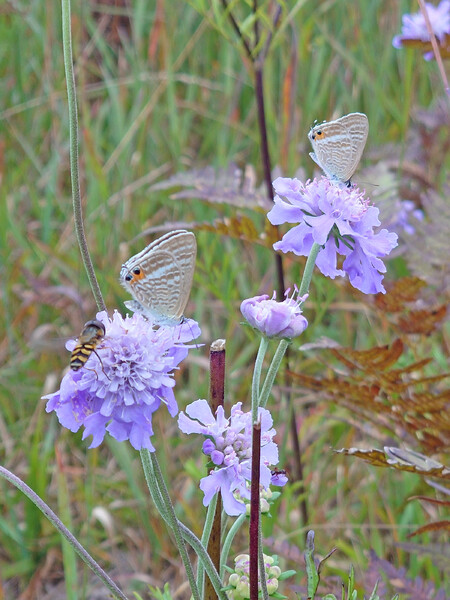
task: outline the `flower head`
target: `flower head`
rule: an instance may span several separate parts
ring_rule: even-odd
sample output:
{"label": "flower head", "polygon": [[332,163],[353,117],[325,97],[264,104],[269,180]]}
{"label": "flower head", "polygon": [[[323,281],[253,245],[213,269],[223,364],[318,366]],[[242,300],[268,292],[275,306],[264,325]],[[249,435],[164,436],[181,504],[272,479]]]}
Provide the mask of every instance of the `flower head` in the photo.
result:
{"label": "flower head", "polygon": [[[230,574],[226,590],[229,600],[245,600],[250,598],[250,588],[249,584],[250,578],[250,556],[247,554],[241,554],[235,557],[235,563],[234,570],[226,567]],[[287,578],[295,573],[294,571],[288,571],[283,573],[278,565],[278,560],[276,556],[274,557],[263,554],[263,558],[265,570],[265,574],[267,589],[269,596],[276,594],[279,586],[279,581]],[[260,575],[258,572],[258,587],[260,590]]]}
{"label": "flower head", "polygon": [[[403,15],[402,20],[402,30],[401,34],[394,37],[392,43],[395,48],[400,48],[409,42],[415,40],[423,42],[430,42],[430,35],[423,13],[419,11],[416,13]],[[430,3],[425,3],[426,10],[430,21],[432,31],[442,46],[450,45],[450,40],[446,40],[447,36],[450,36],[450,0],[442,0],[437,7]],[[433,52],[425,52],[424,57],[428,60],[433,57]]]}
{"label": "flower head", "polygon": [[[214,416],[206,400],[197,400],[186,407],[185,413],[181,412],[178,419],[179,428],[186,434],[199,433],[208,436],[203,445],[203,452],[209,456],[214,467],[208,476],[201,480],[200,487],[204,494],[203,503],[206,507],[217,492],[221,492],[225,513],[234,516],[246,512],[245,504],[237,498],[237,494],[242,498],[250,498],[250,491],[246,483],[251,481],[252,431],[251,413],[241,411],[241,402],[233,405],[229,419],[225,418],[224,409],[220,405]],[[273,421],[269,411],[259,407],[259,416],[261,423],[261,448],[260,481],[262,488],[268,488],[273,479],[269,465],[276,465],[278,461],[278,448],[273,439],[276,432],[272,427]],[[275,484],[284,485],[285,481],[281,483],[277,480]]]}
{"label": "flower head", "polygon": [[[97,313],[97,319],[104,324],[106,330],[104,340],[90,356],[86,365],[78,371],[69,371],[63,378],[59,391],[43,397],[47,400],[46,412],[55,411],[61,424],[74,432],[84,425],[83,439],[92,434],[93,438],[90,448],[96,447],[103,441],[106,431],[119,441],[129,440],[134,448],[155,450],[149,438],[153,435],[152,416],[162,403],[166,405],[170,415],[174,417],[179,411],[173,392],[174,382],[174,370],[187,355],[190,346],[185,344],[201,334],[196,321],[188,320],[175,327],[161,327],[155,330],[151,321],[138,314],[123,318],[116,310],[110,319],[105,311]],[[65,345],[71,351],[77,343],[73,340]]]}
{"label": "flower head", "polygon": [[[274,249],[284,252],[293,252],[300,256],[308,256],[314,243],[321,245],[315,264],[324,275],[333,278],[347,274],[352,285],[365,293],[386,292],[381,282],[386,269],[380,257],[387,256],[397,244],[397,235],[384,229],[375,233],[374,228],[380,224],[378,208],[371,206],[360,189],[336,186],[326,178],[322,177],[304,184],[297,179],[279,178],[272,182],[277,193],[274,206],[268,214],[269,221],[275,225],[286,223],[298,223],[283,236],[282,240],[274,244]],[[341,270],[337,268],[337,254],[345,257]],[[280,195],[284,196],[286,200],[281,199]]]}
{"label": "flower head", "polygon": [[266,337],[291,338],[296,337],[302,333],[308,325],[307,319],[303,316],[299,305],[306,300],[307,296],[298,297],[298,291],[293,292],[297,294],[297,299],[293,294],[290,298],[288,289],[285,294],[285,300],[281,302],[276,301],[276,292],[274,292],[271,300],[268,295],[262,295],[244,300],[241,304],[241,312],[250,325],[263,333]]}

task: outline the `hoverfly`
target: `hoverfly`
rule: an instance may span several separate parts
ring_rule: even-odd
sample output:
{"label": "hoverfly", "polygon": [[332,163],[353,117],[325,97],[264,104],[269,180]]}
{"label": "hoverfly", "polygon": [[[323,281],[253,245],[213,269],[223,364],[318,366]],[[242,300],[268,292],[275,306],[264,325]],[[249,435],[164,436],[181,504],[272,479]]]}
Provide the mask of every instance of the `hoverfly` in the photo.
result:
{"label": "hoverfly", "polygon": [[84,366],[92,353],[96,352],[95,349],[105,335],[105,328],[102,322],[98,320],[91,320],[86,323],[78,339],[78,341],[72,352],[70,360],[70,367],[73,371],[77,371]]}

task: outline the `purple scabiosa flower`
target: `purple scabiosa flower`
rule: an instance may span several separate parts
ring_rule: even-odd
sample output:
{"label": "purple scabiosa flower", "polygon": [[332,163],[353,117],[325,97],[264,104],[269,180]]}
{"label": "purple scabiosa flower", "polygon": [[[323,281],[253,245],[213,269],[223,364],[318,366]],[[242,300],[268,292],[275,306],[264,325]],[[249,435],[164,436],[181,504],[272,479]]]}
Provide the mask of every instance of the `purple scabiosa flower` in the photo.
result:
{"label": "purple scabiosa flower", "polygon": [[[263,333],[266,337],[289,338],[293,338],[298,336],[308,327],[308,321],[302,314],[300,304],[306,300],[307,296],[299,297],[297,288],[295,288],[294,294],[289,298],[289,288],[285,294],[285,300],[281,302],[276,301],[276,293],[274,290],[272,298],[267,295],[256,296],[243,301],[240,308],[243,315],[249,324]],[[296,293],[298,298],[293,298]]]}
{"label": "purple scabiosa flower", "polygon": [[[178,426],[185,434],[198,433],[208,436],[203,445],[203,452],[209,456],[214,467],[209,475],[201,479],[200,488],[204,493],[203,505],[208,506],[214,495],[219,491],[221,492],[224,509],[228,515],[235,516],[246,512],[245,504],[235,496],[250,499],[250,490],[247,485],[251,478],[252,434],[251,412],[243,412],[241,408],[242,403],[237,403],[232,407],[230,419],[225,418],[224,409],[220,405],[214,417],[207,400],[197,400],[186,407],[185,413],[181,412],[178,419]],[[259,407],[259,416],[261,423],[261,447],[260,486],[266,490],[273,481],[270,465],[278,464],[278,448],[273,439],[276,432],[272,427],[273,421],[269,410]],[[284,485],[285,481],[280,482],[276,479],[275,484]]]}
{"label": "purple scabiosa flower", "polygon": [[[152,322],[139,314],[123,318],[116,310],[111,319],[104,310],[95,317],[104,324],[106,330],[104,339],[82,369],[68,372],[63,378],[59,391],[43,397],[47,400],[46,412],[56,411],[60,424],[74,432],[84,425],[83,439],[92,434],[93,438],[90,448],[97,447],[103,440],[106,432],[119,441],[129,440],[133,447],[138,450],[145,448],[154,451],[150,438],[153,434],[152,415],[163,402],[172,418],[179,412],[173,391],[175,383],[174,370],[187,355],[190,346],[185,344],[200,335],[198,324],[192,320],[187,320],[175,327],[161,327],[154,329]],[[73,339],[65,345],[71,351],[77,343]]]}
{"label": "purple scabiosa flower", "polygon": [[[402,20],[402,30],[401,34],[394,37],[392,43],[395,48],[400,48],[412,41],[426,42],[430,42],[430,34],[423,14],[420,11],[416,13],[403,15]],[[430,3],[425,3],[426,9],[433,33],[442,46],[450,45],[450,40],[446,39],[450,34],[450,0],[442,0],[437,7]],[[429,60],[433,58],[433,51],[424,53],[425,60]]]}
{"label": "purple scabiosa flower", "polygon": [[[296,179],[278,178],[272,183],[276,191],[275,204],[268,214],[269,221],[275,225],[286,223],[299,223],[283,236],[282,240],[274,244],[274,249],[284,252],[292,252],[300,256],[308,256],[314,243],[322,246],[317,256],[316,265],[324,275],[333,278],[347,274],[352,285],[365,293],[386,293],[381,281],[386,268],[380,257],[387,256],[397,244],[397,235],[384,229],[375,233],[374,228],[380,225],[378,208],[369,205],[369,201],[358,188],[336,186],[325,177],[304,183]],[[337,268],[337,254],[346,256],[341,269]],[[286,197],[284,201],[279,195]]]}

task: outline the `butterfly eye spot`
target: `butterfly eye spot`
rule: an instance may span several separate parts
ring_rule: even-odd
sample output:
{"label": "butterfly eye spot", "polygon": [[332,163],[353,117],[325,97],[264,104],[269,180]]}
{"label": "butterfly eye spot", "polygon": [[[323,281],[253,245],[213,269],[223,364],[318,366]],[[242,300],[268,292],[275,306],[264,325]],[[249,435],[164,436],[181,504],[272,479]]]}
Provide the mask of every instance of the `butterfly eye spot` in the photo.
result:
{"label": "butterfly eye spot", "polygon": [[132,280],[132,276],[129,274],[128,273],[125,277],[126,282],[127,281],[131,281]]}
{"label": "butterfly eye spot", "polygon": [[141,271],[142,270],[138,267],[137,267],[133,269],[133,273],[136,275],[140,275]]}

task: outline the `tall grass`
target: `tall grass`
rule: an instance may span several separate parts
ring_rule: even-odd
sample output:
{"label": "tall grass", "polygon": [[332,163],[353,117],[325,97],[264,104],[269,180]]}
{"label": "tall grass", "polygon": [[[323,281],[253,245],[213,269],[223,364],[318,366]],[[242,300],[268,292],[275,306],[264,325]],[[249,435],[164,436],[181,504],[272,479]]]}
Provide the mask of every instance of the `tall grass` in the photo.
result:
{"label": "tall grass", "polygon": [[[23,477],[52,504],[66,507],[66,516],[83,542],[120,574],[122,561],[135,573],[155,572],[174,551],[146,496],[138,458],[129,448],[113,442],[89,452],[79,435],[66,434],[45,412],[41,394],[54,390],[68,361],[61,339],[78,334],[84,321],[94,316],[95,307],[79,256],[71,215],[67,108],[61,44],[60,8],[51,2],[11,3],[4,7],[0,27],[1,122],[0,165],[2,179],[1,260],[0,428],[2,463]],[[136,0],[112,6],[73,2],[72,26],[80,124],[81,179],[88,243],[108,308],[123,310],[124,294],[117,281],[120,264],[145,243],[135,238],[145,229],[169,222],[212,222],[219,216],[235,214],[232,208],[211,206],[197,199],[174,201],[168,191],[153,192],[149,186],[174,173],[204,166],[253,165],[261,182],[259,138],[252,81],[236,37],[216,4]],[[413,52],[393,50],[390,40],[400,29],[401,14],[415,8],[414,2],[329,0],[285,3],[286,17],[275,35],[265,69],[265,94],[269,141],[273,163],[289,177],[302,167],[309,176],[313,171],[306,134],[312,122],[358,110],[370,116],[370,130],[366,157],[385,144],[395,144],[400,157],[416,107],[430,107],[441,93],[437,68]],[[316,546],[326,552],[336,543],[342,552],[330,568],[343,573],[351,560],[361,577],[370,549],[408,565],[410,576],[439,577],[438,569],[428,560],[410,560],[394,543],[425,521],[420,506],[403,503],[407,495],[421,492],[419,479],[331,458],[330,447],[351,446],[359,436],[343,410],[296,394],[306,410],[301,414],[300,431],[303,440],[310,523],[301,523],[295,491],[287,491],[279,520],[272,528],[290,544],[302,547],[306,528],[316,529]],[[198,233],[199,258],[188,313],[201,323],[206,344],[219,337],[227,338],[228,401],[248,401],[251,363],[256,349],[256,339],[240,324],[239,301],[258,292],[270,292],[276,285],[270,251],[208,232]],[[0,573],[13,589],[23,588],[61,541],[34,507],[1,482]],[[361,348],[390,342],[391,331],[374,328],[363,311],[348,312],[349,293],[341,286],[317,277],[314,283],[315,311],[304,342],[324,335]],[[197,446],[177,436],[174,424],[157,417],[155,428],[167,472],[175,477],[172,492],[195,532],[200,492],[185,475],[201,471]],[[180,406],[208,395],[206,348],[180,373],[176,396]],[[323,367],[306,356],[300,367],[312,373]],[[285,260],[285,269],[298,281],[299,266]],[[384,437],[367,427],[368,436]],[[204,4],[204,14],[194,8]]]}

